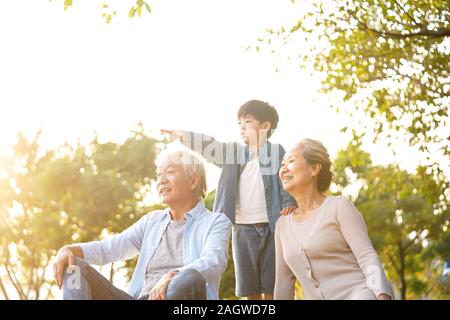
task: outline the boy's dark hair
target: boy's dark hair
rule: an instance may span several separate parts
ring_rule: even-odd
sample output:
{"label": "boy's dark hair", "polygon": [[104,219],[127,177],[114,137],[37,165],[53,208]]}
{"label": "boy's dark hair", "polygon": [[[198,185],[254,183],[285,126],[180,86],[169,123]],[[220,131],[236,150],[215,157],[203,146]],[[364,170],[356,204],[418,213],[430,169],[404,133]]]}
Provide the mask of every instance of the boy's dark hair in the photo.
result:
{"label": "boy's dark hair", "polygon": [[278,114],[275,108],[266,102],[258,100],[250,100],[241,106],[238,111],[237,116],[238,119],[250,115],[252,116],[261,123],[267,121],[271,123],[271,130],[267,133],[269,138],[273,132],[277,127],[278,122],[279,118]]}

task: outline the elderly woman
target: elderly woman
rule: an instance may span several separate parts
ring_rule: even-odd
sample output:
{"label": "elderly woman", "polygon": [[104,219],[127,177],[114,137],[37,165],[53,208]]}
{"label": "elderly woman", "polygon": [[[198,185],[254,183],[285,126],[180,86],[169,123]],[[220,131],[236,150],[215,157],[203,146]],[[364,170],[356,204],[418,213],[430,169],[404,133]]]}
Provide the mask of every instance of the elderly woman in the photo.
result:
{"label": "elderly woman", "polygon": [[278,220],[275,233],[276,253],[276,268],[275,299],[294,299],[294,284],[296,279],[301,283],[306,299],[392,299],[393,293],[379,259],[368,236],[363,218],[355,206],[344,196],[326,196],[325,193],[329,187],[334,174],[330,171],[331,163],[326,149],[321,142],[309,139],[304,139],[284,157],[279,174],[284,189],[296,199],[298,207],[291,215],[283,216]]}

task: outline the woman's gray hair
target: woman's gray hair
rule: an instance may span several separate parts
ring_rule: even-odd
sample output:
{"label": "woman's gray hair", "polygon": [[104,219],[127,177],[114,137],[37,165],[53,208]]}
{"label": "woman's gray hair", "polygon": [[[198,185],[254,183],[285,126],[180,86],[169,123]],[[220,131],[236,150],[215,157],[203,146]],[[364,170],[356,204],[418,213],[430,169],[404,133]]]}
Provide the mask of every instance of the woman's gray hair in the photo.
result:
{"label": "woman's gray hair", "polygon": [[205,198],[207,189],[206,174],[204,162],[202,158],[197,154],[189,150],[169,150],[167,149],[160,152],[156,160],[156,165],[159,167],[167,162],[178,165],[182,166],[187,177],[191,178],[195,176],[199,178],[199,182],[195,190],[196,195],[203,199]]}
{"label": "woman's gray hair", "polygon": [[320,192],[324,192],[328,190],[330,186],[331,182],[334,177],[334,174],[331,170],[331,166],[332,164],[327,150],[323,144],[320,141],[311,139],[303,139],[297,144],[297,148],[309,164],[320,164],[321,168],[318,174],[317,179],[317,187]]}

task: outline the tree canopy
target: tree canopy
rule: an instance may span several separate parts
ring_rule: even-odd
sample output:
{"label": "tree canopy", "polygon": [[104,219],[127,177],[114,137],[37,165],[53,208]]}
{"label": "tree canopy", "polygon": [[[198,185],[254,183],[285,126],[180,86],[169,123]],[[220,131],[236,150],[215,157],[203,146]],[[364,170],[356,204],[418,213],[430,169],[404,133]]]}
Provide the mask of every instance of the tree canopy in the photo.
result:
{"label": "tree canopy", "polygon": [[[124,143],[100,142],[95,137],[88,146],[78,145],[64,145],[54,150],[43,150],[39,143],[39,133],[32,142],[19,133],[17,142],[14,146],[14,154],[0,173],[0,272],[7,275],[7,280],[20,299],[39,299],[52,297],[52,276],[46,273],[46,268],[60,247],[68,243],[90,241],[122,231],[153,208],[144,200],[150,191],[151,180],[155,178],[155,170],[156,140],[144,135],[142,128],[133,133]],[[5,287],[0,276],[0,289]],[[8,293],[3,288],[3,295],[8,299]]]}
{"label": "tree canopy", "polygon": [[372,164],[369,154],[362,150],[360,141],[356,140],[349,144],[347,148],[340,151],[335,162],[337,193],[341,194],[349,186],[359,185],[360,187],[354,200],[356,205],[363,215],[366,223],[369,235],[386,269],[389,278],[392,282],[401,299],[440,298],[448,297],[450,293],[443,283],[441,275],[444,261],[448,261],[450,249],[449,242],[450,209],[448,200],[449,192],[444,189],[444,184],[436,182],[431,174],[423,167],[417,168],[417,173],[411,174],[394,165],[381,166]]}
{"label": "tree canopy", "polygon": [[[356,114],[361,111],[374,121],[375,140],[380,133],[389,137],[393,136],[405,139],[412,145],[416,146],[428,156],[430,164],[436,164],[435,171],[439,175],[444,164],[436,160],[441,157],[450,162],[450,119],[449,115],[450,99],[450,2],[446,0],[428,0],[424,1],[404,0],[320,0],[302,1],[290,0],[295,3],[299,13],[297,20],[277,28],[268,29],[269,35],[257,40],[262,41],[266,40],[275,50],[281,52],[285,49],[284,44],[289,41],[297,43],[300,50],[296,56],[301,67],[312,66],[315,72],[323,75],[322,90],[327,93],[337,90],[343,92],[344,101],[351,101],[350,114]],[[151,4],[143,0],[131,0],[128,16],[141,16],[143,10],[151,12]],[[102,6],[103,15],[108,23],[117,11],[109,7],[114,5],[105,2]],[[64,0],[65,10],[73,5],[73,0]],[[274,45],[273,39],[283,39],[283,44]],[[334,105],[337,110],[342,106]]]}
{"label": "tree canopy", "polygon": [[[408,138],[410,145],[416,145],[431,157],[438,157],[427,149],[431,143],[439,147],[442,156],[449,158],[450,152],[450,122],[449,118],[450,96],[450,2],[446,0],[415,1],[411,0],[316,0],[305,3],[301,2],[297,21],[279,28],[268,30],[270,35],[266,40],[270,43],[274,39],[284,38],[284,44],[290,41],[298,44],[298,48],[308,48],[298,52],[298,61],[302,67],[313,66],[314,71],[323,74],[322,86],[324,93],[339,90],[344,93],[344,101],[352,101],[350,115],[361,109],[375,122],[375,133],[395,133]],[[283,45],[272,45],[276,51],[283,51]]]}
{"label": "tree canopy", "polygon": [[[152,13],[152,7],[148,1],[140,0],[132,0],[127,2],[131,3],[130,4],[128,15],[131,18],[136,16],[141,17],[143,12]],[[109,3],[112,1],[105,0],[105,1],[101,6],[102,16],[105,20],[106,23],[110,23],[113,18],[117,15],[117,10],[114,9],[114,4]],[[64,0],[63,4],[64,6],[64,10],[68,10],[69,8],[73,6],[73,0]]]}

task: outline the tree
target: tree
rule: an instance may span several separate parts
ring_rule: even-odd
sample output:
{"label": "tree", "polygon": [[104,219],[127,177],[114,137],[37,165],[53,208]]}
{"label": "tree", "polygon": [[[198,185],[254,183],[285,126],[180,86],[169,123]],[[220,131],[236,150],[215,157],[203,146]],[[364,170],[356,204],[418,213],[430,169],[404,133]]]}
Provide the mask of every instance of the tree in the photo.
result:
{"label": "tree", "polygon": [[439,284],[442,262],[447,259],[450,247],[442,240],[443,236],[448,238],[448,227],[450,220],[449,203],[449,194],[444,194],[443,183],[439,184],[434,180],[433,175],[427,172],[426,168],[418,167],[416,173],[412,174],[400,169],[397,165],[378,166],[371,164],[370,155],[361,150],[361,142],[353,141],[346,149],[339,152],[336,161],[336,184],[339,192],[345,192],[345,188],[358,182],[362,186],[354,200],[355,204],[362,213],[365,219],[370,237],[387,271],[389,277],[394,283],[399,292],[402,299],[423,297],[432,294],[435,298],[448,293],[435,291]]}
{"label": "tree", "polygon": [[122,231],[154,208],[145,201],[150,189],[149,185],[155,177],[156,140],[144,135],[142,125],[122,144],[110,142],[100,143],[96,137],[88,146],[78,145],[74,146],[64,145],[56,150],[43,150],[39,145],[39,133],[32,142],[20,134],[14,148],[14,155],[8,163],[7,168],[0,173],[0,268],[6,275],[6,279],[0,279],[0,291],[6,299],[10,297],[6,289],[6,281],[13,287],[20,299],[46,299],[53,296],[52,289],[54,285],[51,274],[46,274],[46,268],[60,247],[67,243],[89,241]]}
{"label": "tree", "polygon": [[[299,53],[299,62],[302,67],[312,66],[315,73],[322,74],[322,89],[326,94],[337,90],[343,93],[343,100],[351,103],[349,114],[353,115],[362,111],[375,121],[366,121],[366,125],[375,122],[374,132],[376,138],[379,133],[406,138],[411,145],[415,145],[432,159],[439,159],[435,150],[430,149],[430,142],[440,151],[443,158],[450,159],[450,121],[449,117],[450,97],[450,2],[446,0],[415,1],[411,0],[315,0],[306,2],[302,1],[297,21],[291,25],[269,30],[269,36],[259,41],[267,40],[277,51],[282,51],[285,44],[291,41],[299,47],[308,49]],[[283,43],[278,47],[272,43],[283,38]],[[337,110],[342,106],[334,106]]]}
{"label": "tree", "polygon": [[[274,36],[267,39],[269,45],[274,38],[292,39],[309,50],[299,53],[301,66],[313,65],[315,71],[324,74],[322,83],[324,92],[339,90],[345,93],[344,100],[355,102],[351,108],[362,110],[376,121],[375,133],[380,134],[388,129],[408,135],[410,144],[418,145],[421,150],[428,152],[428,143],[433,142],[439,146],[443,155],[447,157],[450,153],[450,137],[447,130],[441,128],[450,128],[450,123],[448,110],[450,106],[450,54],[450,3],[446,0],[429,0],[425,1],[403,0],[314,0],[301,3],[300,14],[295,24],[275,29],[268,29],[269,33]],[[151,13],[151,6],[143,0],[136,0],[130,9],[129,16],[141,16],[143,8]],[[108,23],[116,11],[102,13]],[[74,0],[64,0],[64,9],[71,7]],[[108,4],[103,4],[103,9],[109,10]]]}
{"label": "tree", "polygon": [[[140,0],[129,0],[130,8],[128,14],[130,18],[137,16],[141,17],[143,11],[151,14],[152,10],[151,6],[148,1]],[[108,4],[105,2],[110,2],[112,1],[105,0],[101,7],[102,11],[102,16],[105,20],[106,23],[110,23],[113,18],[117,15],[117,10],[114,9],[114,5]],[[69,8],[73,6],[73,0],[64,0],[63,4],[64,6],[64,10],[68,10]]]}

